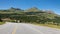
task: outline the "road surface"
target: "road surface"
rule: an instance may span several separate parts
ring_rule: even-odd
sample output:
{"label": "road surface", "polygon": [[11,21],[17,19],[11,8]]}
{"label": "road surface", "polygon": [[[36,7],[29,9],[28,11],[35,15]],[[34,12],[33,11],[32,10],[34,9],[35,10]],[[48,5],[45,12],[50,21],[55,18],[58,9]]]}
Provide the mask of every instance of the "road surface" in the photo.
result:
{"label": "road surface", "polygon": [[49,27],[41,26],[37,26],[32,24],[20,23],[6,23],[8,24],[0,25],[0,34],[60,34],[60,30],[58,29],[51,28]]}

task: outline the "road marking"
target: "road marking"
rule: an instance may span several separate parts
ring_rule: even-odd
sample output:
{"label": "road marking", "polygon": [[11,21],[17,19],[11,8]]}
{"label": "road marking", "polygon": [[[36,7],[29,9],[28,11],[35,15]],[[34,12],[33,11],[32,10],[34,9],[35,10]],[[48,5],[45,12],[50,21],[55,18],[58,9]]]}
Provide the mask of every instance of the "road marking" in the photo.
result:
{"label": "road marking", "polygon": [[44,33],[37,29],[33,28],[32,29],[42,34],[44,34]]}
{"label": "road marking", "polygon": [[15,26],[12,32],[12,34],[16,34],[15,33],[17,29],[17,26]]}

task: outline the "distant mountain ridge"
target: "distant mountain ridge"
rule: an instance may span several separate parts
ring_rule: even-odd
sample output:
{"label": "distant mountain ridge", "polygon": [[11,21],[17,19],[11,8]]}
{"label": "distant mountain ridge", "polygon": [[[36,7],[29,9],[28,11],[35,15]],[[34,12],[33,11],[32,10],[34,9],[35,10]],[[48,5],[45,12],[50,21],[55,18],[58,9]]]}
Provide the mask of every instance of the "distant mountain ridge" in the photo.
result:
{"label": "distant mountain ridge", "polygon": [[11,13],[22,13],[30,15],[29,14],[35,15],[33,14],[38,15],[42,13],[43,15],[43,13],[50,14],[55,14],[56,15],[53,11],[49,10],[45,10],[47,11],[43,10],[45,11],[38,9],[37,7],[33,7],[26,10],[18,9],[20,8],[15,8],[11,7],[10,9],[4,10],[0,10],[0,13],[8,13],[6,12]]}

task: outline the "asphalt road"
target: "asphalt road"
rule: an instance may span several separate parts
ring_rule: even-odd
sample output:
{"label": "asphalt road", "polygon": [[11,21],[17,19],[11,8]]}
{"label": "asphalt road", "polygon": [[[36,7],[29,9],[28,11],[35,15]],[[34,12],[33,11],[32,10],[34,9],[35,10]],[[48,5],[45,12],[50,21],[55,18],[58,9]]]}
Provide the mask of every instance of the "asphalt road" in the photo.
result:
{"label": "asphalt road", "polygon": [[41,26],[37,26],[32,24],[20,23],[6,23],[8,24],[0,25],[0,34],[60,34],[60,30],[58,29],[51,28],[49,27]]}

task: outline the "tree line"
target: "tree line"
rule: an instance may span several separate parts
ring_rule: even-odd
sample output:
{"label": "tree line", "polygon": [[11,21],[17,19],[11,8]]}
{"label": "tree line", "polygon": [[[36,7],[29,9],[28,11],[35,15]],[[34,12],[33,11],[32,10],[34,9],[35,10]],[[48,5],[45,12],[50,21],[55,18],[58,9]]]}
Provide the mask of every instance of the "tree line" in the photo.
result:
{"label": "tree line", "polygon": [[24,15],[12,14],[5,14],[7,15],[3,14],[0,14],[0,19],[1,22],[2,20],[1,19],[4,18],[9,18],[14,22],[16,22],[12,20],[20,20],[18,21],[28,23],[32,23],[45,24],[51,24],[60,25],[60,17],[56,16],[55,15],[53,19],[49,18],[48,18],[45,16],[40,16],[42,15],[38,16],[34,16],[28,15],[30,16]]}

